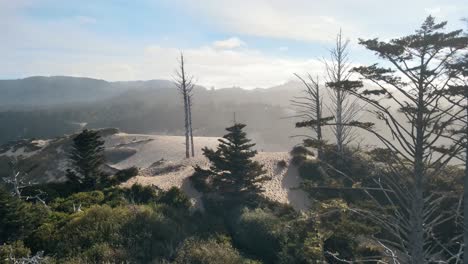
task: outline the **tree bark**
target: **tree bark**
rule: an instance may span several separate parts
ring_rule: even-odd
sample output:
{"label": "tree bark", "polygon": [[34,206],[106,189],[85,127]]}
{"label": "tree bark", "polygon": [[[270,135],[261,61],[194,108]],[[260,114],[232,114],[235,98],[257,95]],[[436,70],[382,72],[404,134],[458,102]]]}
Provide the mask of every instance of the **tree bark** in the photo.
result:
{"label": "tree bark", "polygon": [[194,143],[193,135],[192,120],[192,100],[190,94],[188,97],[188,109],[189,127],[190,140],[191,148],[191,154],[193,158],[195,156]]}
{"label": "tree bark", "polygon": [[424,250],[424,244],[425,240],[424,235],[424,186],[424,126],[423,116],[425,107],[424,96],[424,79],[423,74],[425,67],[423,56],[421,57],[421,69],[419,79],[417,110],[416,121],[415,119],[416,133],[415,151],[414,160],[414,167],[413,171],[414,175],[414,196],[411,203],[410,222],[411,227],[410,234],[410,249],[411,263],[414,264],[425,263],[426,261]]}
{"label": "tree bark", "polygon": [[186,154],[186,158],[190,158],[190,147],[189,130],[189,123],[188,112],[189,114],[188,105],[188,101],[186,93],[184,93],[184,111],[185,117],[184,115],[185,138]]}
{"label": "tree bark", "polygon": [[175,81],[177,87],[182,95],[183,100],[184,104],[184,118],[185,140],[185,150],[186,158],[190,158],[190,135],[191,119],[189,118],[190,112],[190,107],[189,105],[190,101],[189,97],[191,92],[193,88],[192,78],[187,76],[185,70],[185,64],[183,55],[181,52],[179,64],[179,68],[177,72],[177,77]]}
{"label": "tree bark", "polygon": [[[464,175],[463,208],[463,238],[464,244],[463,253],[464,251],[463,258],[463,262],[464,264],[468,264],[468,255],[467,257],[468,251],[468,126],[466,123],[465,125],[465,142],[464,140],[465,148],[465,168]],[[468,119],[468,96],[464,95],[466,96],[466,101],[467,105],[465,111]]]}
{"label": "tree bark", "polygon": [[323,156],[323,147],[322,126],[322,110],[320,96],[318,81],[318,77],[317,79],[316,92],[315,102],[316,106],[316,115],[318,123],[317,122],[316,130],[318,145],[317,151],[318,159],[321,159]]}

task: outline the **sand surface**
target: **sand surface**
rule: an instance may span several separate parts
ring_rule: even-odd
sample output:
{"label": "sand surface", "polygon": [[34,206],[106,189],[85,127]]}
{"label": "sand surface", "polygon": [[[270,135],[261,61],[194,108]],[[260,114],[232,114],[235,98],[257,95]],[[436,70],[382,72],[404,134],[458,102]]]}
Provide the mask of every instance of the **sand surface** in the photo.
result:
{"label": "sand surface", "polygon": [[[151,135],[143,134],[132,134],[122,133],[114,129],[106,129],[102,132],[105,143],[105,152],[108,168],[122,169],[134,166],[140,168],[140,175],[131,179],[122,185],[129,186],[135,183],[146,185],[154,185],[166,190],[174,186],[181,188],[194,202],[197,206],[201,207],[200,198],[201,194],[194,189],[188,179],[194,172],[193,166],[198,165],[202,167],[209,167],[208,161],[204,157],[201,150],[204,146],[215,149],[219,142],[217,137],[194,137],[196,157],[185,160],[185,138],[181,136]],[[0,157],[19,157],[25,159],[24,164],[39,164],[29,175],[35,182],[64,180],[65,170],[70,167],[68,155],[70,148],[72,136],[65,136],[51,140],[36,140],[3,148]],[[308,206],[308,199],[305,193],[297,188],[301,184],[296,167],[290,164],[289,154],[285,152],[259,152],[255,159],[264,165],[271,180],[262,184],[265,190],[264,195],[273,200],[290,205],[299,210],[305,210]],[[278,166],[278,162],[283,160],[287,163],[285,167]],[[30,151],[24,151],[30,145],[35,148]]]}

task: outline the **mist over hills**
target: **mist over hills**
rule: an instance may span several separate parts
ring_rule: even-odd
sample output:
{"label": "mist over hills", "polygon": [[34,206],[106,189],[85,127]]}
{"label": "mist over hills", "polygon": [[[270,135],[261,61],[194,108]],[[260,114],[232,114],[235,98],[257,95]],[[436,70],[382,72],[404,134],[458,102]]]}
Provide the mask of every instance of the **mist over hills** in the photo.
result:
{"label": "mist over hills", "polygon": [[[130,133],[145,133],[182,135],[183,123],[182,101],[178,92],[173,83],[167,80],[112,82],[88,78],[58,76],[54,77],[32,77],[16,80],[0,80],[0,122],[2,126],[0,133],[0,144],[24,138],[49,138],[73,133],[85,127],[92,128],[115,127]],[[300,94],[301,87],[299,83],[291,82],[279,86],[266,89],[247,90],[239,88],[207,89],[198,85],[195,89],[193,113],[194,131],[195,136],[221,136],[224,132],[224,128],[232,123],[235,112],[236,120],[247,124],[248,131],[258,144],[260,149],[271,150],[287,150],[299,139],[290,139],[291,135],[303,133],[294,128],[294,120],[286,118],[294,113],[290,109],[290,99]]]}
{"label": "mist over hills", "polygon": [[20,107],[46,107],[64,105],[71,103],[78,103],[95,102],[101,100],[108,99],[123,93],[128,90],[149,89],[155,89],[171,87],[171,81],[161,80],[123,82],[109,82],[102,80],[78,77],[56,76],[51,77],[36,76],[15,80],[0,80],[0,94],[1,92],[0,103],[2,109],[16,109]]}

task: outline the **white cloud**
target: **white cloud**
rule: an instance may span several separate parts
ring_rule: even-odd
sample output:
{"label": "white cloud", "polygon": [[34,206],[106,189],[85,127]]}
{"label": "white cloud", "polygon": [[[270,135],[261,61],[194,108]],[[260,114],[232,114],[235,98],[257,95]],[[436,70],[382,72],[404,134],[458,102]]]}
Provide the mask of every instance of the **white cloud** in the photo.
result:
{"label": "white cloud", "polygon": [[75,17],[79,24],[85,25],[88,24],[96,24],[97,22],[97,20],[95,18],[87,16],[77,16]]}
{"label": "white cloud", "polygon": [[229,1],[211,0],[202,0],[195,2],[184,0],[175,0],[181,5],[192,10],[194,14],[200,14],[208,20],[213,21],[220,27],[236,33],[265,37],[282,38],[311,41],[327,41],[331,40],[341,26],[348,32],[355,31],[354,27],[351,23],[343,21],[339,21],[333,16],[323,12],[316,8],[317,4],[311,4],[319,1],[292,1],[258,0],[254,1],[248,0]]}
{"label": "white cloud", "polygon": [[[87,77],[115,81],[161,79],[171,79],[175,71],[180,50],[176,48],[153,45],[133,50],[123,50],[126,55],[121,55],[120,51],[113,54],[104,54],[105,46],[101,47],[103,50],[102,54],[95,52],[76,54],[69,53],[58,56],[52,56],[47,53],[28,58],[24,61],[10,59],[6,56],[6,64],[1,74],[14,75],[16,70],[21,69],[21,76],[43,75],[47,76],[54,75],[65,75]],[[259,51],[250,49],[230,50],[222,50],[209,46],[183,50],[188,72],[195,77],[197,83],[203,86],[221,88],[239,86],[244,88],[271,87],[285,82],[293,78],[293,73],[300,73],[309,72],[313,74],[319,73],[322,68],[321,62],[311,59],[302,59],[279,57],[267,55]]]}
{"label": "white cloud", "polygon": [[219,28],[232,34],[295,40],[313,42],[328,42],[333,41],[336,34],[341,28],[346,36],[351,36],[354,40],[360,37],[364,38],[377,36],[388,37],[410,30],[420,25],[428,13],[437,12],[439,18],[450,18],[453,24],[468,11],[468,5],[464,4],[464,0],[446,0],[442,5],[440,0],[394,0],[391,4],[387,1],[381,0],[355,0],[351,1],[335,0],[320,1],[316,0],[239,0],[235,1],[225,0],[171,0],[181,8]]}
{"label": "white cloud", "polygon": [[[209,87],[214,86],[219,88],[224,87],[239,86],[247,88],[264,87],[268,87],[282,83],[292,78],[295,72],[301,73],[307,71],[314,73],[321,70],[321,63],[317,60],[282,58],[266,55],[259,51],[250,49],[234,50],[222,50],[211,47],[201,47],[192,49],[184,50],[188,70],[195,76],[199,84]],[[146,72],[142,72],[144,79],[151,78],[169,78],[173,73],[176,66],[179,50],[174,48],[169,48],[157,46],[151,46],[146,48],[144,64]],[[156,72],[160,76],[155,76]]]}
{"label": "white cloud", "polygon": [[[4,62],[0,74],[4,76],[57,75],[85,76],[109,80],[170,79],[174,72],[179,52],[171,43],[178,44],[178,40],[172,36],[162,36],[161,46],[149,45],[153,40],[130,38],[125,35],[94,33],[90,24],[98,23],[95,18],[82,16],[63,18],[56,20],[37,20],[14,14],[17,10],[32,4],[35,0],[0,0],[0,31],[4,37],[0,45],[0,55]],[[400,11],[403,0],[396,0],[398,4],[391,5],[373,0],[356,0],[352,1],[332,0],[327,1],[293,0],[289,1],[273,0],[240,0],[236,1],[206,0],[193,1],[183,0],[171,0],[180,2],[188,13],[193,11],[198,18],[207,20],[221,32],[235,36],[249,35],[306,41],[333,41],[341,25],[345,34],[352,39],[363,36],[367,30],[366,26],[381,23],[379,27],[380,31],[372,31],[372,36],[383,36],[395,27],[398,32],[397,24],[404,25],[405,30],[413,30],[406,19],[414,19],[418,26],[428,11],[455,16],[455,7],[439,6],[432,0],[418,7],[421,17],[409,15],[416,10],[414,2],[408,3],[408,7]],[[189,71],[198,78],[198,83],[206,86],[227,87],[231,86],[254,87],[268,87],[291,79],[294,73],[318,73],[321,68],[320,62],[306,58],[290,58],[286,52],[276,55],[269,55],[254,49],[252,43],[247,44],[238,37],[231,38],[184,50]],[[287,51],[289,47],[278,47],[278,51]],[[393,17],[397,8],[400,18]],[[428,6],[425,12],[421,6]],[[190,46],[190,42],[183,45]]]}
{"label": "white cloud", "polygon": [[233,49],[240,48],[246,46],[246,43],[238,38],[236,37],[231,37],[231,38],[224,40],[216,41],[213,43],[213,47],[217,49]]}

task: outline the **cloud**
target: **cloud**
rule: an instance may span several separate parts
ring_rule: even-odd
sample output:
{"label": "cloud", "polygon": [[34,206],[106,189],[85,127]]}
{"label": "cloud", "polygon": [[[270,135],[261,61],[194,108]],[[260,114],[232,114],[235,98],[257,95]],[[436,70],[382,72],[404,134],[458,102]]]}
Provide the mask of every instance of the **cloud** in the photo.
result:
{"label": "cloud", "polygon": [[[215,41],[206,38],[197,40],[196,46],[185,38],[183,43],[176,34],[161,33],[161,38],[142,37],[138,34],[130,35],[124,31],[102,30],[112,21],[107,18],[82,16],[80,12],[68,17],[60,16],[52,18],[28,17],[21,9],[39,5],[35,0],[20,0],[14,1],[0,0],[0,32],[4,37],[0,45],[0,56],[4,60],[0,78],[23,77],[34,75],[68,75],[92,77],[113,81],[122,80],[170,79],[175,70],[180,46],[184,47],[188,68],[201,85],[220,87],[240,86],[245,87],[267,87],[287,81],[296,73],[308,72],[315,74],[321,71],[321,63],[306,56],[312,53],[299,54],[293,40],[309,42],[332,41],[341,26],[345,35],[353,39],[364,36],[375,23],[377,29],[370,35],[383,37],[395,28],[398,34],[414,28],[408,19],[414,19],[417,27],[428,11],[439,11],[439,5],[432,0],[426,2],[410,3],[403,11],[400,4],[388,5],[372,0],[343,1],[339,0],[321,1],[299,0],[284,1],[276,0],[240,0],[236,1],[208,0],[191,1],[187,0],[173,0],[168,2],[183,5],[185,14],[193,13],[196,18],[209,21],[210,28],[199,28],[200,32],[209,34],[215,32],[229,35],[234,37]],[[455,18],[460,6],[453,3],[453,7],[441,6],[439,14],[448,14]],[[254,47],[258,44],[271,47],[267,53]],[[412,15],[418,3],[421,16]],[[264,38],[256,44],[257,38],[248,38],[247,34]],[[292,55],[287,51],[289,47],[279,45],[289,45]],[[273,38],[282,39],[277,44]],[[248,46],[242,39],[249,39]],[[44,0],[53,4],[55,0]],[[397,8],[399,17],[394,16]],[[426,12],[421,6],[428,6]],[[396,25],[405,25],[403,29]],[[161,32],[155,31],[151,36]],[[404,0],[394,0],[400,3]]]}
{"label": "cloud", "polygon": [[231,38],[224,40],[216,41],[213,43],[213,47],[217,49],[233,49],[240,48],[246,46],[246,43],[238,38],[236,37],[231,37]]}
{"label": "cloud", "polygon": [[[257,50],[248,49],[236,50],[222,50],[207,46],[184,50],[188,71],[196,77],[198,83],[209,87],[214,86],[218,88],[236,86],[247,88],[264,87],[270,87],[287,81],[293,78],[295,72],[302,73],[308,71],[315,74],[321,70],[321,61],[310,59],[297,59],[278,57],[267,55]],[[150,74],[159,73],[160,78],[169,78],[173,73],[176,67],[179,50],[174,48],[155,46],[150,46],[145,49],[145,62],[143,63],[149,71],[143,74]],[[159,60],[165,62],[160,64]]]}
{"label": "cloud", "polygon": [[95,18],[87,16],[77,16],[75,17],[79,24],[85,25],[90,24],[96,24],[97,22],[97,20]]}
{"label": "cloud", "polygon": [[351,1],[335,0],[322,1],[300,0],[283,1],[279,0],[239,0],[235,1],[221,0],[201,0],[197,1],[185,0],[172,0],[178,7],[186,10],[193,15],[204,19],[219,30],[226,31],[232,34],[292,40],[308,42],[332,42],[336,34],[341,28],[346,36],[351,36],[354,40],[360,37],[366,38],[378,36],[383,37],[389,37],[416,27],[420,25],[428,13],[437,12],[440,17],[447,18],[452,17],[456,19],[461,18],[468,11],[468,7],[463,0],[447,0],[442,7],[439,0],[417,0],[413,1],[401,0],[394,0],[391,5],[387,1],[371,0],[355,0]]}
{"label": "cloud", "polygon": [[199,14],[206,19],[212,21],[214,20],[216,25],[221,28],[239,34],[244,34],[263,37],[282,38],[305,41],[330,41],[342,26],[348,32],[355,31],[353,25],[347,21],[341,21],[327,12],[320,12],[320,9],[316,8],[317,4],[308,4],[315,1],[281,1],[259,0],[254,1],[248,0],[229,1],[209,0],[201,0],[195,4],[194,2],[186,0],[174,0],[186,8],[191,9],[194,14]]}

